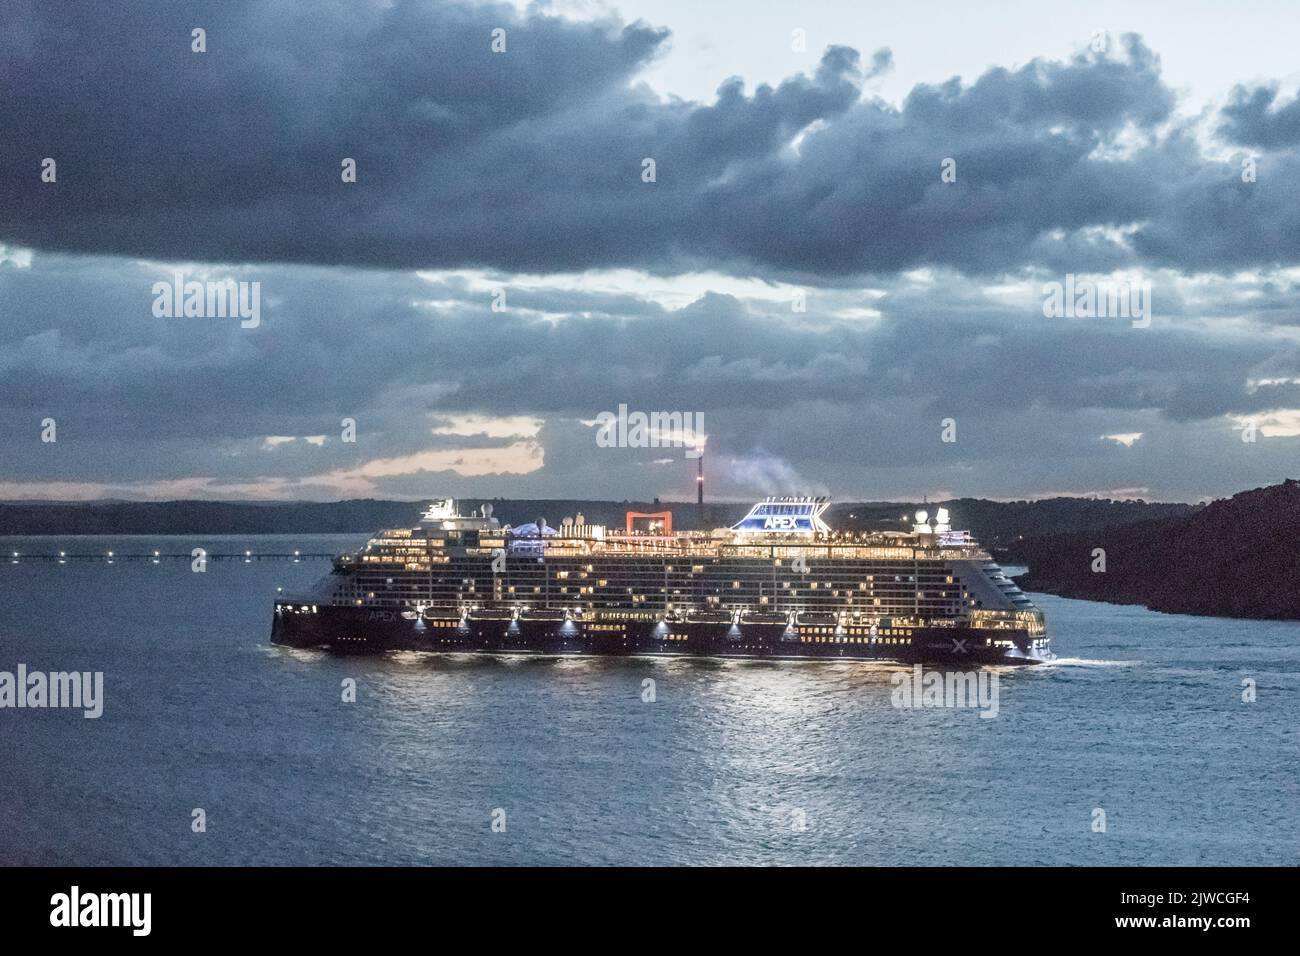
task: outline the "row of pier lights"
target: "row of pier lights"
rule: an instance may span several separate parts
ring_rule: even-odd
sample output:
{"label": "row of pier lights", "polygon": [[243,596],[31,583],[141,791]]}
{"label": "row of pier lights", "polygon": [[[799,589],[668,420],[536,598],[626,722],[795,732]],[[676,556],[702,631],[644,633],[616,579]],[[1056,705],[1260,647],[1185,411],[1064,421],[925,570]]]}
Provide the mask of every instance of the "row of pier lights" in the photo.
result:
{"label": "row of pier lights", "polygon": [[[102,553],[86,554],[82,553],[70,555],[65,551],[60,550],[56,555],[44,554],[30,554],[25,556],[16,550],[11,553],[10,564],[20,564],[24,560],[45,562],[56,561],[60,564],[66,564],[69,560],[80,561],[104,561],[111,564],[118,560],[147,561],[153,564],[160,564],[163,559],[176,560],[192,560],[199,556],[196,552],[163,555],[158,549],[149,554],[140,554],[118,555],[112,549]],[[293,550],[292,555],[284,554],[255,554],[250,550],[245,550],[242,555],[245,564],[268,558],[286,560],[290,559],[297,563],[302,560],[301,550]],[[213,560],[228,560],[241,558],[240,554],[208,553],[203,551],[203,557]]]}

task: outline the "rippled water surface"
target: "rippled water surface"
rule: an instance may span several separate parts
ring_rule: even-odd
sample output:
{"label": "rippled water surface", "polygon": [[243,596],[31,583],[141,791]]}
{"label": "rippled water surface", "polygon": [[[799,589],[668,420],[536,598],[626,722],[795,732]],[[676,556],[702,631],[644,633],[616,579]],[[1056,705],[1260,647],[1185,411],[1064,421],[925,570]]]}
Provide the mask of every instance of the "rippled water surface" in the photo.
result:
{"label": "rippled water surface", "polygon": [[[328,571],[327,563],[213,562],[199,575],[184,562],[0,566],[0,669],[104,671],[106,703],[98,721],[67,711],[0,710],[0,861],[9,863],[186,864],[854,863],[859,864],[1287,864],[1300,860],[1300,624],[1191,618],[1039,595],[1060,661],[1051,666],[999,671],[1000,713],[985,720],[973,709],[894,709],[890,665],[446,658],[410,653],[363,659],[281,649],[267,644],[276,587],[292,592]],[[215,552],[337,552],[357,538],[5,539],[0,552],[184,553],[201,544]],[[191,832],[192,809],[206,810],[207,833]],[[344,679],[356,679],[357,702],[340,701]],[[1258,701],[1242,703],[1245,678],[1256,681]],[[1095,808],[1105,810],[1106,833],[1092,832]],[[490,829],[495,809],[505,810],[506,832]],[[641,701],[645,678],[655,681],[656,701]]]}

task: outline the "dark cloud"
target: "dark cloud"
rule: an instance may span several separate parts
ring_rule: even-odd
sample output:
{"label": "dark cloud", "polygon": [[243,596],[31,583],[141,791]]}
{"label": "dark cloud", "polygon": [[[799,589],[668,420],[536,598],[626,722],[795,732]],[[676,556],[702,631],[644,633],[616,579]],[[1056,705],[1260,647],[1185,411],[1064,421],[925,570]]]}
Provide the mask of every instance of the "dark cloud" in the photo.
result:
{"label": "dark cloud", "polygon": [[1222,121],[1219,127],[1220,134],[1230,142],[1267,149],[1289,148],[1300,145],[1300,96],[1293,96],[1287,103],[1279,103],[1277,86],[1267,86],[1250,88],[1239,86],[1233,90],[1229,103],[1222,109]]}
{"label": "dark cloud", "polygon": [[[701,267],[808,279],[887,273],[930,264],[983,273],[1064,262],[1076,272],[1144,263],[1214,269],[1297,260],[1298,186],[1281,174],[1251,190],[1239,188],[1235,168],[1207,159],[1172,118],[1173,94],[1161,79],[1157,57],[1132,35],[1116,53],[991,69],[971,84],[918,85],[899,108],[861,95],[862,82],[890,65],[888,50],[878,51],[866,69],[853,49],[829,47],[814,73],[748,92],[737,77],[723,82],[712,104],[660,98],[634,80],[666,40],[666,31],[641,24],[576,22],[502,6],[407,0],[389,5],[334,2],[55,4],[16,1],[16,29],[1,36],[0,241],[40,248],[226,262],[295,262],[395,268],[484,266],[529,273],[626,266],[663,273]],[[39,160],[49,155],[60,163],[57,185],[38,183]],[[208,53],[190,53],[189,31],[197,23],[208,31]],[[359,182],[339,181],[344,156],[358,160]],[[498,26],[507,32],[507,52],[492,53],[489,34]],[[1128,226],[1136,230],[1127,244],[1095,231]],[[944,158],[957,160],[957,182],[939,181]],[[641,182],[642,159],[656,160],[657,183]],[[1294,170],[1295,156],[1284,155],[1278,171]]]}
{"label": "dark cloud", "polygon": [[[793,314],[787,302],[712,293],[678,309],[629,293],[514,286],[505,313],[491,311],[490,280],[293,266],[246,267],[233,275],[261,282],[266,306],[258,330],[224,319],[155,319],[149,289],[167,266],[36,253],[28,269],[0,263],[0,312],[23,317],[0,327],[0,441],[9,452],[0,475],[3,482],[84,481],[128,485],[211,477],[206,493],[336,497],[352,485],[301,482],[397,458],[398,466],[380,469],[364,493],[398,494],[690,495],[689,467],[677,449],[598,449],[586,421],[616,407],[701,413],[710,438],[711,490],[720,495],[811,488],[870,497],[944,485],[965,493],[1028,494],[1034,491],[1148,487],[1192,497],[1218,489],[1201,476],[1234,473],[1245,447],[1226,418],[1300,406],[1300,352],[1254,320],[1234,334],[1200,327],[1196,303],[1154,291],[1157,320],[1146,330],[1122,320],[1046,320],[1035,280],[1010,299],[950,273],[887,284],[871,299],[879,320],[837,318],[863,302],[852,290],[813,292],[807,314]],[[536,442],[545,464],[535,471],[469,477],[454,468],[431,471],[411,456],[500,451],[521,442]],[[1161,474],[1151,449],[1172,434],[1188,435],[1192,473]],[[1259,283],[1236,294],[1266,318],[1290,288]],[[1274,467],[1296,440],[1270,437],[1250,467]],[[39,443],[39,421],[49,415],[59,421],[59,444]],[[1117,447],[1101,435],[1144,432],[1143,446]],[[343,417],[358,420],[358,444],[338,441]],[[941,421],[957,419],[959,443],[940,442]]]}
{"label": "dark cloud", "polygon": [[[713,495],[823,490],[850,497],[912,496],[920,489],[996,495],[1145,488],[1151,497],[1194,497],[1272,481],[1292,471],[1297,436],[1240,442],[1233,418],[1286,416],[1300,407],[1300,353],[1292,342],[1300,236],[1300,153],[1293,101],[1278,104],[1272,87],[1234,92],[1211,148],[1176,110],[1155,54],[1131,36],[1111,55],[1085,54],[916,87],[898,106],[863,95],[865,81],[891,66],[890,54],[829,47],[812,73],[751,90],[732,77],[708,104],[658,96],[636,79],[667,41],[666,30],[611,20],[576,22],[507,6],[432,2],[10,3],[11,26],[0,40],[0,412],[0,489],[83,483],[106,494],[333,497],[358,490],[381,495],[690,496],[693,474],[676,449],[598,449],[586,420],[618,407],[703,413]],[[1149,330],[1118,320],[1044,319],[1040,286],[1072,272],[1152,277],[1156,319]],[[247,331],[232,320],[154,318],[151,286],[176,272],[262,283],[262,326]],[[1224,144],[1258,150],[1258,181],[1243,182],[1238,157],[1220,158]],[[785,281],[804,286],[809,311],[792,312]],[[42,157],[58,158],[58,184],[38,182]],[[39,421],[58,419],[59,443],[39,443]],[[341,157],[358,159],[359,183],[339,181]],[[189,52],[192,27],[207,29],[208,53]],[[338,441],[342,418],[358,420],[358,443]],[[942,419],[957,419],[958,443],[939,441]],[[492,28],[507,30],[507,53],[490,52]],[[940,182],[943,159],[956,160],[957,182]],[[643,158],[655,158],[657,182],[641,182]],[[507,292],[506,312],[490,308],[496,286]]]}

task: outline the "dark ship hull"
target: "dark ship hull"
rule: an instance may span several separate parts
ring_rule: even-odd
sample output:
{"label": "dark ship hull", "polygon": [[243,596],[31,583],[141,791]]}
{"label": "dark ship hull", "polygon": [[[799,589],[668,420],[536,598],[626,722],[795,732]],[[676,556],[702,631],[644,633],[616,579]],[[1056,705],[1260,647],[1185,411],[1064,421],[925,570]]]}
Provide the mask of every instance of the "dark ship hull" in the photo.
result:
{"label": "dark ship hull", "polygon": [[571,656],[652,656],[763,660],[849,660],[978,665],[1014,665],[1038,663],[1052,659],[1044,641],[1037,641],[1025,630],[953,626],[877,628],[816,625],[675,620],[593,621],[558,619],[529,620],[509,617],[440,616],[365,606],[315,605],[281,602],[276,605],[271,641],[284,646],[359,653],[398,650],[499,655]]}

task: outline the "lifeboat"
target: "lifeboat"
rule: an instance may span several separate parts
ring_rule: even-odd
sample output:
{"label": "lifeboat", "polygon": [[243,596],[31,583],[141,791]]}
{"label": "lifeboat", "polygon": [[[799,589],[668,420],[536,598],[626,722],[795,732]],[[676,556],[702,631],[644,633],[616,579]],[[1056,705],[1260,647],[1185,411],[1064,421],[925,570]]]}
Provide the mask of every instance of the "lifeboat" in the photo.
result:
{"label": "lifeboat", "polygon": [[789,624],[788,614],[777,612],[746,612],[741,614],[740,621],[741,626],[779,626],[784,627]]}
{"label": "lifeboat", "polygon": [[733,613],[729,611],[714,610],[714,611],[704,610],[700,611],[690,611],[686,613],[686,624],[712,624],[729,625],[733,623],[734,619]]}
{"label": "lifeboat", "polygon": [[461,616],[455,609],[426,607],[423,611],[422,615],[424,620],[429,622],[438,621],[454,621],[459,622]]}
{"label": "lifeboat", "polygon": [[468,620],[478,622],[507,622],[514,619],[514,612],[507,608],[480,608],[468,612],[467,616]]}
{"label": "lifeboat", "polygon": [[549,608],[523,609],[519,614],[519,621],[558,623],[564,622],[567,618],[566,613],[563,609]]}
{"label": "lifeboat", "polygon": [[839,618],[837,614],[829,612],[801,612],[796,615],[796,623],[800,625],[823,626],[829,626],[833,627],[839,624]]}

